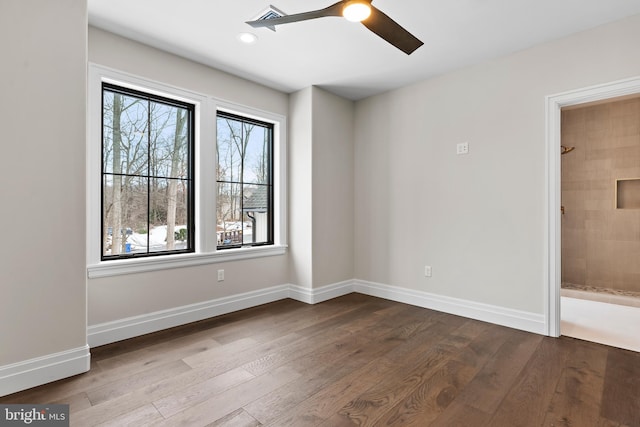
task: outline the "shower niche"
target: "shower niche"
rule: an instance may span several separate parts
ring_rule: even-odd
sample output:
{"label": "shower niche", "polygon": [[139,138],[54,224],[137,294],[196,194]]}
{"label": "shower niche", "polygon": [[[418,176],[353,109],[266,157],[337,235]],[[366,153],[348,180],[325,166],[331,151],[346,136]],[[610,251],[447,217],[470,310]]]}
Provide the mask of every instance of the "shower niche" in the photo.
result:
{"label": "shower niche", "polygon": [[640,209],[640,178],[633,179],[620,179],[616,180],[615,194],[616,198],[616,209]]}

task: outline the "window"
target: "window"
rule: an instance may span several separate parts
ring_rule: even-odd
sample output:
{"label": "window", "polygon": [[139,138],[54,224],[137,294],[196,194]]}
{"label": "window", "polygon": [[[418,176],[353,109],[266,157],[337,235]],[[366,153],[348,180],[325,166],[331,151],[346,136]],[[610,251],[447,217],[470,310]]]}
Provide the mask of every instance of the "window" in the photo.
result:
{"label": "window", "polygon": [[109,84],[103,83],[102,88],[103,131],[102,136],[102,260],[194,251],[194,184],[193,180],[194,124],[194,105]]}
{"label": "window", "polygon": [[86,224],[88,277],[93,278],[233,261],[285,254],[286,248],[286,116],[224,101],[189,90],[135,76],[95,64],[89,64],[88,93],[87,182],[87,220]]}
{"label": "window", "polygon": [[217,248],[222,249],[249,246],[273,244],[273,162],[272,158],[273,148],[273,124],[252,119],[221,111],[217,112],[217,133],[216,156],[218,160],[217,167],[217,187],[216,208],[217,230]]}

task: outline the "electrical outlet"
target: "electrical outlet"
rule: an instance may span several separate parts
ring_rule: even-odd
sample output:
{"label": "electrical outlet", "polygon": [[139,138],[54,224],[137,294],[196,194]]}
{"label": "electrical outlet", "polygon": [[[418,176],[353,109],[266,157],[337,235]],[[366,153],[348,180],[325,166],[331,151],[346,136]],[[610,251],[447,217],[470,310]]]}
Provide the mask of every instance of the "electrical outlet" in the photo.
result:
{"label": "electrical outlet", "polygon": [[430,266],[425,266],[424,273],[426,277],[432,277],[432,267]]}
{"label": "electrical outlet", "polygon": [[217,278],[218,282],[224,281],[224,271],[225,270],[221,269],[217,271]]}
{"label": "electrical outlet", "polygon": [[462,143],[458,143],[456,149],[456,154],[460,155],[463,154],[468,154],[469,152],[469,146],[468,142],[464,142]]}

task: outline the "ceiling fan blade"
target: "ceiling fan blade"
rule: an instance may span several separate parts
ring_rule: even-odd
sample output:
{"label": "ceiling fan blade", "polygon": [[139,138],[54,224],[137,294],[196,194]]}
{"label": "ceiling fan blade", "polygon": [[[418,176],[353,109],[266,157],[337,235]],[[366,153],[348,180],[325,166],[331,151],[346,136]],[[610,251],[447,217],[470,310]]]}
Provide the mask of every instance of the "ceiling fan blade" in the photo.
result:
{"label": "ceiling fan blade", "polygon": [[418,48],[424,44],[424,43],[410,33],[391,18],[375,7],[371,6],[371,15],[361,23],[367,27],[367,28],[391,44],[409,55]]}
{"label": "ceiling fan blade", "polygon": [[344,0],[322,9],[303,13],[288,15],[277,18],[256,20],[254,21],[245,22],[255,28],[266,27],[271,27],[284,24],[331,16],[342,16],[342,9],[344,2]]}

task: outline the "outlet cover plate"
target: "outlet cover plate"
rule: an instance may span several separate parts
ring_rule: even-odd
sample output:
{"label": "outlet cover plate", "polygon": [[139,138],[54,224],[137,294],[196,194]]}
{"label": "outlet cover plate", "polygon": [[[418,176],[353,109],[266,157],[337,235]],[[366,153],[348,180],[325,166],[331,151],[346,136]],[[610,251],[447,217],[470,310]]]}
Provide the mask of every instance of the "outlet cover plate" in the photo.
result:
{"label": "outlet cover plate", "polygon": [[457,155],[468,154],[469,150],[469,143],[467,142],[461,142],[463,143],[458,143],[456,147],[456,153]]}

